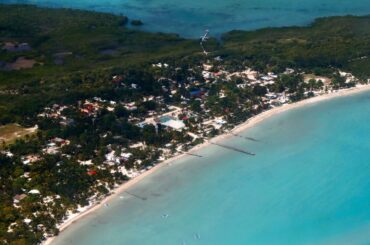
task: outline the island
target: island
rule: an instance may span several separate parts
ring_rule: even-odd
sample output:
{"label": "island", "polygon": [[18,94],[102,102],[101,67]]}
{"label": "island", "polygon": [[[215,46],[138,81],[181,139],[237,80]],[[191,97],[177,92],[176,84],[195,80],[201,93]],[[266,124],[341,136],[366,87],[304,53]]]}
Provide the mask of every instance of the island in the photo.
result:
{"label": "island", "polygon": [[123,184],[144,174],[169,159],[186,154],[199,157],[190,150],[211,142],[218,135],[238,137],[236,127],[258,121],[273,113],[293,107],[305,102],[340,95],[345,91],[357,91],[370,86],[370,15],[357,17],[353,16],[322,18],[306,27],[270,28],[253,31],[232,31],[223,35],[220,39],[212,38],[205,41],[206,55],[197,40],[186,39],[174,34],[151,33],[129,28],[127,17],[79,10],[38,8],[30,5],[0,5],[0,189],[0,241],[5,244],[36,244],[58,234],[61,229],[77,215],[101,203]]}

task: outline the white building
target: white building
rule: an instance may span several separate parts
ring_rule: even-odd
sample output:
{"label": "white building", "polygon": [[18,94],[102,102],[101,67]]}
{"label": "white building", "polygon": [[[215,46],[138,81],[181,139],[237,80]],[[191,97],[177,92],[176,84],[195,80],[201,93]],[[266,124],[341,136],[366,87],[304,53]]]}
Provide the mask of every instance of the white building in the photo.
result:
{"label": "white building", "polygon": [[171,119],[169,120],[161,123],[162,125],[172,128],[176,130],[179,130],[185,127],[186,126],[182,121],[178,120]]}

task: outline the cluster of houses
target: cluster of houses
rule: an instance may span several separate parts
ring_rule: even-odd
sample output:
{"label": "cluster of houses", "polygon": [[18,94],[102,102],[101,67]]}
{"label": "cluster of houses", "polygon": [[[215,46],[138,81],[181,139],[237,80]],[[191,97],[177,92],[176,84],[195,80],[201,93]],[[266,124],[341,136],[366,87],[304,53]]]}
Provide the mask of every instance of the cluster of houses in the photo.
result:
{"label": "cluster of houses", "polygon": [[[87,116],[96,117],[99,111],[103,109],[114,112],[118,105],[122,106],[129,114],[128,118],[129,122],[143,129],[147,125],[152,125],[157,128],[159,125],[170,130],[184,131],[194,139],[207,137],[207,134],[214,129],[219,130],[228,125],[226,117],[221,115],[217,117],[209,115],[209,109],[204,105],[208,95],[208,85],[213,83],[234,81],[238,79],[237,88],[240,89],[253,88],[256,86],[265,87],[267,93],[259,98],[259,102],[251,107],[255,109],[259,108],[262,103],[265,108],[271,108],[289,103],[291,95],[286,92],[277,93],[271,92],[268,88],[274,85],[277,81],[279,75],[272,72],[265,74],[258,72],[247,67],[243,70],[230,72],[220,65],[215,65],[210,62],[203,64],[197,68],[200,72],[204,80],[200,81],[191,76],[186,79],[191,82],[180,85],[175,81],[169,78],[163,77],[158,78],[158,82],[168,81],[169,86],[162,86],[163,94],[167,93],[170,97],[175,95],[180,96],[181,101],[173,105],[164,104],[164,96],[145,96],[136,101],[125,102],[119,101],[107,101],[97,97],[78,102],[75,106],[70,105],[68,106],[55,104],[49,107],[44,108],[43,112],[38,115],[41,117],[57,119],[61,125],[69,125],[73,123],[73,119],[65,116],[62,112],[67,108],[72,107]],[[105,163],[109,165],[123,165],[132,155],[130,149],[119,154],[113,149],[107,154]],[[61,148],[70,143],[68,140],[60,139],[53,139],[43,148],[43,153],[48,154],[54,154],[59,153]],[[148,110],[145,115],[139,115],[131,113],[137,111],[141,103],[150,101],[154,102],[160,106],[155,110]],[[328,78],[309,75],[304,75],[304,82],[308,83],[309,80],[313,79],[317,81],[322,81],[326,88],[330,87],[331,80]],[[191,100],[198,100],[203,111],[202,113],[192,111],[189,106]],[[359,82],[352,74],[340,71],[340,75],[346,78],[346,82]],[[151,65],[157,69],[176,69],[165,63],[159,63]],[[119,84],[124,84],[124,76],[120,75],[116,75],[111,78],[113,82]],[[23,160],[26,165],[38,160],[38,156],[25,156]],[[317,95],[327,92],[323,87],[319,90],[311,91],[306,91],[306,93],[312,92]],[[227,92],[223,90],[217,92],[220,99],[227,97]],[[137,142],[132,144],[132,149],[137,145],[145,149],[143,142]],[[295,74],[295,70],[287,68],[284,74]],[[179,89],[182,85],[188,93],[186,94],[180,93]],[[92,162],[82,161],[81,164],[87,165],[92,164]],[[189,119],[195,119],[192,126]],[[7,46],[11,48],[11,44]]]}
{"label": "cluster of houses", "polygon": [[47,154],[52,155],[57,154],[61,152],[61,148],[70,144],[70,142],[69,140],[56,137],[56,138],[51,139],[42,150],[45,154]]}
{"label": "cluster of houses", "polygon": [[[68,118],[64,113],[66,109],[72,109],[88,117],[97,117],[100,111],[104,109],[111,112],[115,112],[118,106],[123,107],[128,113],[128,121],[140,128],[150,125],[168,130],[179,131],[186,134],[192,138],[192,142],[198,139],[207,139],[212,131],[217,130],[221,132],[230,126],[227,117],[227,110],[223,115],[213,116],[206,104],[210,85],[221,81],[225,83],[238,80],[237,89],[252,89],[257,86],[266,88],[267,93],[259,97],[257,102],[250,107],[255,110],[263,104],[265,109],[271,108],[289,103],[291,95],[285,91],[280,93],[276,93],[268,90],[279,80],[279,75],[271,72],[262,74],[247,67],[243,71],[230,72],[222,67],[207,63],[199,67],[203,80],[199,81],[190,75],[187,80],[191,82],[181,85],[172,79],[164,77],[159,78],[158,82],[167,81],[168,86],[162,86],[162,92],[170,97],[178,96],[182,101],[169,105],[164,102],[164,96],[144,96],[136,101],[108,101],[98,97],[80,101],[75,105],[61,105],[55,104],[46,108],[37,116],[57,120],[61,126],[66,126],[74,123],[73,118]],[[112,174],[118,172],[131,178],[135,177],[145,170],[141,167],[142,159],[136,159],[135,151],[146,151],[148,146],[143,142],[129,142],[127,147],[107,145],[103,158],[103,162],[98,164],[91,159],[78,159],[76,163],[87,167],[87,174],[91,176],[97,175],[100,169],[109,169]],[[63,154],[63,147],[72,144],[68,139],[52,138],[46,142],[40,154],[32,154],[21,156],[21,160],[24,165],[31,165],[36,162],[42,160],[42,154]],[[179,143],[174,140],[159,149],[160,154],[158,161],[165,160],[174,154],[183,152],[187,143]],[[316,90],[304,92],[317,95],[330,92],[332,82],[329,78],[310,75],[304,75],[304,82],[308,84],[310,80],[321,81],[324,86]],[[20,202],[30,195],[42,195],[38,189],[30,189],[21,194],[14,196],[14,206],[18,207]],[[146,111],[145,115],[137,113],[142,103],[153,102],[159,105],[156,109]],[[352,74],[340,71],[339,74],[346,79],[346,83],[359,82]],[[192,110],[190,105],[191,101],[199,101],[201,112],[196,112]],[[111,80],[117,84],[124,84],[124,77],[120,75],[114,75]],[[158,63],[151,65],[157,69],[172,69],[167,63]],[[229,94],[222,88],[216,95],[221,99],[226,98]],[[28,48],[24,45],[14,46],[7,44],[7,49],[22,48]],[[295,70],[287,68],[284,74],[296,74]],[[33,218],[29,217],[23,221],[27,224],[31,223]],[[29,173],[25,172],[23,177],[30,180]],[[132,89],[138,89],[137,84],[130,84]],[[13,158],[12,152],[2,152]],[[185,89],[186,93],[181,92],[179,88]],[[101,137],[106,137],[107,134],[102,134]],[[46,199],[46,203],[53,199]]]}
{"label": "cluster of houses", "polygon": [[4,50],[8,52],[25,52],[30,51],[32,50],[31,46],[27,43],[21,43],[9,42],[5,42],[2,47],[2,50]]}
{"label": "cluster of houses", "polygon": [[63,111],[68,108],[68,106],[56,104],[53,104],[53,105],[49,107],[45,107],[42,113],[38,114],[38,118],[39,117],[54,119],[58,120],[60,124],[65,126],[73,123],[73,119],[70,119],[63,115]]}
{"label": "cluster of houses", "polygon": [[345,72],[343,71],[339,71],[340,76],[344,78],[345,78],[345,83],[355,83],[359,82],[359,81],[355,76],[350,73]]}
{"label": "cluster of houses", "polygon": [[[125,102],[119,101],[107,101],[97,97],[88,100],[80,101],[75,107],[82,113],[87,116],[96,117],[99,111],[103,109],[114,112],[118,105],[123,106],[129,115],[128,118],[129,122],[143,129],[147,125],[152,125],[157,128],[159,125],[170,130],[184,131],[194,139],[205,138],[209,132],[215,129],[220,130],[229,124],[225,116],[214,117],[209,115],[209,109],[206,108],[205,103],[208,93],[207,85],[221,81],[226,82],[238,80],[237,85],[238,89],[254,88],[256,86],[265,87],[267,92],[265,95],[261,96],[259,102],[251,107],[256,110],[263,104],[265,108],[271,108],[289,103],[291,95],[286,92],[277,93],[271,92],[268,88],[274,85],[277,81],[279,75],[272,72],[265,74],[258,72],[247,67],[243,70],[234,72],[230,72],[222,67],[207,63],[199,67],[204,81],[199,81],[192,76],[190,76],[186,79],[191,82],[182,85],[188,93],[184,94],[179,92],[180,84],[170,78],[162,77],[158,78],[158,82],[165,81],[169,81],[169,86],[162,86],[163,93],[167,93],[170,97],[175,95],[181,98],[181,102],[174,105],[165,104],[163,96],[145,96],[136,101]],[[130,150],[137,147],[142,148],[146,148],[142,141],[131,144],[130,149],[117,153],[114,149],[107,153],[105,163],[109,165],[117,165],[124,166],[126,161],[132,157]],[[70,119],[63,115],[63,111],[69,106],[55,105],[45,108],[43,113],[39,114],[40,117],[44,117],[58,119],[62,125],[67,125],[73,123],[73,119]],[[70,143],[66,140],[60,139],[55,139],[47,144],[43,152],[47,154],[55,154],[59,152],[61,147]],[[330,88],[331,79],[327,78],[310,75],[305,76],[304,82],[308,83],[309,80],[313,79],[317,81],[322,81],[325,86],[319,90],[311,91],[306,91],[305,94],[311,92],[315,95],[326,93],[325,88]],[[161,106],[155,110],[148,110],[145,115],[139,115],[131,113],[137,111],[141,103],[152,101]],[[189,106],[191,100],[196,100],[200,101],[201,107],[204,112],[202,113],[192,111]],[[355,82],[359,81],[353,75],[344,72],[340,72],[341,76],[345,77],[347,82]],[[124,84],[124,76],[120,75],[116,75],[111,78],[113,82],[119,84]],[[151,65],[158,69],[173,69],[167,63],[158,63]],[[222,90],[217,93],[220,99],[227,97],[227,92]],[[284,74],[295,74],[295,70],[287,68]],[[88,165],[93,163],[90,161],[81,161],[81,164]],[[32,162],[35,158],[31,158],[24,161]],[[189,119],[196,119],[192,121],[193,125],[190,125]],[[127,172],[126,168],[122,172]]]}

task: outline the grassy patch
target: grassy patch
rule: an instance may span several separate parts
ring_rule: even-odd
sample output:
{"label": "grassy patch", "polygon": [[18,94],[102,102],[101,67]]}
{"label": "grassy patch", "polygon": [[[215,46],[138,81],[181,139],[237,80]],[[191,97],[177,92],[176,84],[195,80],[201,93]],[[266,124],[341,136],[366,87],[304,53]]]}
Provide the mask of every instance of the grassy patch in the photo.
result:
{"label": "grassy patch", "polygon": [[31,135],[35,133],[37,129],[35,128],[24,128],[17,124],[7,124],[9,125],[1,126],[0,129],[0,143],[3,144],[3,143],[8,144],[15,141],[17,139],[18,139],[28,136],[26,135]]}

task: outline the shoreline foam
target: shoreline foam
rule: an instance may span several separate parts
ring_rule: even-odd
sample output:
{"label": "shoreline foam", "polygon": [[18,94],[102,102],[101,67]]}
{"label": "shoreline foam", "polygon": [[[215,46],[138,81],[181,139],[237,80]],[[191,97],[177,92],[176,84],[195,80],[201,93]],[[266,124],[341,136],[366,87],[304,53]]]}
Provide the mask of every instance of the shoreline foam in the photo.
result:
{"label": "shoreline foam", "polygon": [[[338,90],[334,92],[317,96],[297,102],[277,107],[263,112],[249,119],[231,130],[235,133],[244,131],[255,126],[266,119],[286,111],[297,108],[331,99],[338,98],[363,92],[370,91],[370,84],[368,84],[346,89]],[[62,232],[82,218],[92,213],[100,208],[105,204],[125,191],[151,174],[168,165],[172,162],[189,155],[183,154],[179,154],[160,163],[136,177],[124,183],[117,188],[111,191],[114,193],[110,195],[97,204],[95,204],[87,208],[83,212],[75,214],[59,226],[60,233]],[[189,152],[193,152],[210,145],[209,140],[192,148]],[[211,139],[211,140],[216,141],[223,140],[232,136],[227,132],[222,134]],[[50,245],[57,236],[53,236],[42,242],[42,245]]]}

